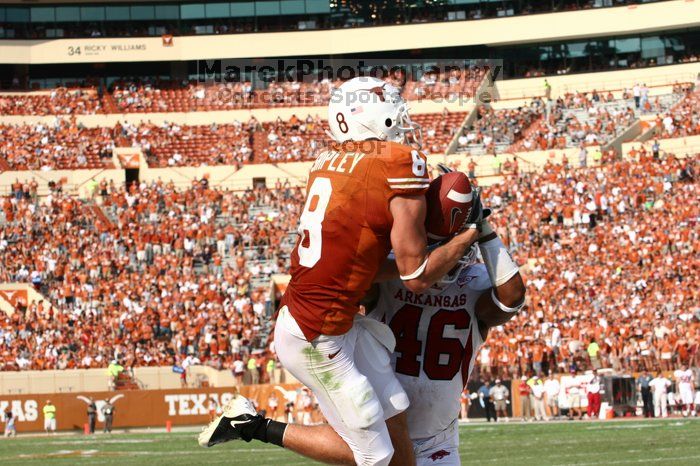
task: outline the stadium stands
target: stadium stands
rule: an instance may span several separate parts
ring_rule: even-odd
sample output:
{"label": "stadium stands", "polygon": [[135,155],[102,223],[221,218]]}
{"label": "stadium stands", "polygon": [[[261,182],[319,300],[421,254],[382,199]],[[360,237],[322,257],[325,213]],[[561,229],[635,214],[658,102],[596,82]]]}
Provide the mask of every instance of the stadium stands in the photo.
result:
{"label": "stadium stands", "polygon": [[[115,113],[144,112],[182,112],[261,108],[313,106],[322,106],[327,104],[333,88],[338,88],[341,82],[325,80],[310,82],[273,82],[263,89],[253,89],[251,82],[199,84],[195,82],[149,81],[145,80],[121,81],[113,84],[111,94],[104,99],[113,101]],[[409,100],[446,99],[459,99],[468,100],[474,96],[477,87],[484,77],[484,69],[468,73],[455,71],[448,74],[426,73],[417,81],[393,78],[387,80],[403,90],[404,97]]]}
{"label": "stadium stands", "polygon": [[262,124],[261,133],[258,137],[259,143],[256,149],[256,161],[263,162],[287,162],[311,159],[316,150],[321,144],[331,142],[326,132],[329,130],[327,121],[321,119],[318,115],[314,118],[309,115],[303,121],[294,115],[289,120],[284,121],[279,118],[274,122],[267,122]]}
{"label": "stadium stands", "polygon": [[541,99],[535,99],[529,105],[512,109],[495,110],[492,108],[483,106],[479,108],[477,118],[472,127],[464,129],[458,140],[458,150],[462,152],[468,152],[473,155],[485,153],[502,152],[513,144],[522,139],[528,128],[543,117],[544,103]]}
{"label": "stadium stands", "polygon": [[[669,111],[682,97],[682,91],[649,97],[649,89],[639,85],[639,97],[635,102],[633,90],[625,89],[617,100],[609,90],[605,95],[594,90],[590,92],[566,93],[557,100],[536,98],[527,104],[514,108],[500,108],[480,107],[478,117],[470,127],[463,129],[459,139],[458,151],[476,155],[487,153],[542,150],[606,144],[621,134],[643,115]],[[693,103],[691,94],[683,100],[688,102],[686,112],[692,112]]]}
{"label": "stadium stands", "polygon": [[662,137],[682,137],[700,134],[700,89],[689,90],[681,101],[675,106],[668,111],[664,113],[657,114],[656,126]]}
{"label": "stadium stands", "polygon": [[[270,296],[261,291],[271,273],[286,273],[298,215],[305,199],[301,190],[283,186],[236,193],[209,187],[205,179],[182,191],[168,184],[117,186],[102,183],[96,197],[102,207],[55,193],[48,202],[39,205],[30,185],[24,195],[21,183],[4,202],[0,243],[3,281],[31,282],[52,303],[28,303],[26,310],[0,317],[0,357],[3,370],[50,368],[101,367],[116,355],[128,365],[168,365],[190,353],[216,368],[232,368],[233,362],[256,350],[268,350]],[[659,228],[658,217],[664,216],[664,225],[695,225],[698,215],[698,181],[688,177],[698,169],[698,155],[682,161],[670,155],[659,161],[641,151],[638,161],[608,161],[600,166],[578,169],[549,163],[541,173],[510,175],[503,183],[486,189],[487,203],[495,208],[494,225],[510,244],[518,261],[525,265],[530,303],[515,324],[494,330],[478,359],[484,375],[506,376],[531,370],[606,367],[627,370],[670,368],[699,356],[700,328],[690,315],[698,305],[698,294],[681,284],[698,280],[697,234],[692,227],[675,230]],[[594,340],[602,347],[593,358],[585,351]],[[66,337],[65,328],[74,328],[79,340]]]}
{"label": "stadium stands", "polygon": [[466,112],[449,112],[445,109],[441,114],[421,114],[415,115],[412,119],[422,127],[423,137],[423,150],[427,153],[437,154],[445,152],[448,145],[463,122],[466,116]]}
{"label": "stadium stands", "polygon": [[[229,124],[189,125],[143,123],[139,125],[124,123],[111,128],[85,128],[68,119],[59,119],[51,126],[44,124],[0,125],[0,157],[8,162],[8,167],[14,170],[38,170],[112,167],[112,148],[136,146],[142,148],[151,167],[223,165],[239,166],[248,163],[312,160],[316,148],[329,141],[327,122],[319,117],[308,115],[303,121],[294,115],[288,120],[260,123],[253,117],[245,123],[238,121]],[[434,153],[443,153],[465,116],[465,112],[445,112],[441,114],[417,114],[414,119],[424,127],[425,150]]]}
{"label": "stadium stands", "polygon": [[83,169],[88,168],[113,167],[112,158],[112,151],[114,144],[112,128],[85,128],[70,120],[58,120],[52,125],[44,124],[0,125],[0,158],[7,162],[10,169],[19,170]]}
{"label": "stadium stands", "polygon": [[[31,283],[48,301],[27,303],[11,315],[0,314],[0,367],[2,371],[104,367],[115,357],[128,366],[170,366],[191,354],[212,368],[231,370],[252,355],[263,360],[275,356],[269,337],[275,295],[270,292],[270,276],[286,272],[305,193],[289,184],[234,192],[211,185],[206,175],[185,188],[161,181],[120,184],[103,181],[83,200],[61,192],[61,184],[52,184],[49,196],[39,198],[38,181],[15,182],[2,202],[0,221],[0,281]],[[700,328],[692,316],[700,297],[687,283],[697,282],[698,153],[680,161],[668,153],[658,160],[642,150],[634,152],[635,160],[623,160],[610,148],[598,165],[574,169],[565,162],[519,168],[523,159],[511,157],[498,168],[499,182],[485,188],[487,203],[495,208],[493,222],[523,268],[529,295],[527,308],[512,325],[494,329],[478,360],[482,376],[509,378],[523,373],[606,367],[624,371],[671,369],[700,357]],[[112,168],[114,147],[142,149],[149,167],[168,168],[274,163],[285,174],[285,162],[309,161],[317,147],[328,141],[326,115],[311,108],[326,105],[335,81],[255,83],[197,84],[193,81],[123,78],[107,86],[56,88],[30,93],[9,93],[0,95],[0,115],[9,118],[0,125],[0,170],[44,171]],[[663,81],[666,94],[650,93],[643,84],[623,90],[627,78],[605,77],[605,91],[576,91],[573,77],[550,98],[538,95],[542,80],[526,83],[539,91],[514,91],[491,105],[466,105],[412,115],[423,128],[424,151],[443,155],[456,138],[458,150],[472,155],[605,145],[643,118],[655,122],[659,137],[681,137],[700,134],[697,90]],[[426,73],[402,86],[403,96],[417,108],[425,100],[472,99],[485,77],[482,70],[472,73]],[[197,113],[196,123],[167,121],[173,114]],[[238,110],[224,122],[207,112]],[[462,155],[450,155],[453,165],[464,165]],[[249,115],[268,113],[262,122]],[[601,352],[588,352],[595,340]],[[401,75],[389,78],[401,86]]]}
{"label": "stadium stands", "polygon": [[[488,202],[498,211],[493,221],[502,235],[509,240],[520,262],[528,265],[526,271],[529,299],[528,310],[517,318],[517,324],[493,331],[479,357],[483,372],[502,377],[530,371],[566,371],[570,368],[608,367],[626,371],[670,369],[697,359],[700,342],[700,329],[691,312],[698,307],[698,295],[681,284],[694,282],[698,278],[697,237],[690,226],[697,223],[698,179],[688,178],[697,171],[698,154],[688,160],[678,160],[671,156],[657,161],[647,153],[641,153],[639,161],[610,161],[598,167],[575,170],[563,165],[548,164],[543,172],[509,177],[505,183],[487,189]],[[674,223],[689,227],[671,231],[659,228],[656,219],[662,213]],[[602,350],[593,356],[587,352],[590,343],[596,341]]]}
{"label": "stadium stands", "polygon": [[117,355],[127,365],[166,365],[191,352],[212,364],[230,366],[234,358],[266,344],[263,337],[269,325],[266,298],[255,285],[256,280],[285,267],[281,248],[289,249],[287,234],[295,223],[302,197],[300,190],[254,191],[238,194],[209,189],[204,182],[180,192],[167,185],[117,187],[104,184],[99,188],[104,205],[98,215],[92,205],[55,193],[47,203],[37,206],[31,187],[25,197],[20,189],[4,202],[1,240],[3,281],[28,281],[43,292],[51,303],[28,303],[26,310],[0,316],[0,357],[2,370],[91,367],[102,367]]}
{"label": "stadium stands", "polygon": [[59,115],[82,114],[93,114],[102,112],[102,103],[95,89],[87,88],[70,89],[58,87],[40,94],[12,94],[0,95],[0,114],[5,115]]}
{"label": "stadium stands", "polygon": [[213,124],[209,125],[192,126],[172,124],[158,126],[151,124],[144,124],[137,126],[126,124],[121,126],[124,139],[137,146],[141,147],[146,155],[149,165],[157,167],[178,166],[222,165],[239,165],[252,161],[251,136],[250,128],[255,126],[252,121],[245,125],[240,122],[222,125]]}
{"label": "stadium stands", "polygon": [[[253,89],[251,82],[211,83],[198,83],[194,81],[176,81],[144,78],[130,80],[124,79],[111,83],[108,92],[100,96],[95,88],[56,88],[27,94],[17,93],[0,94],[0,115],[73,115],[136,113],[160,113],[214,111],[245,109],[270,109],[284,107],[326,106],[333,90],[342,84],[340,80],[330,81],[326,79],[312,82],[271,82],[264,88]],[[453,70],[448,73],[426,72],[415,81],[401,76],[395,76],[386,79],[401,89],[405,99],[416,101],[428,100],[459,101],[468,101],[473,98],[478,87],[485,77],[484,68],[473,70]]]}
{"label": "stadium stands", "polygon": [[[179,429],[238,409],[244,395],[262,415],[293,424],[318,425],[327,422],[301,371],[283,357],[291,345],[272,337],[282,296],[295,301],[291,265],[308,241],[314,260],[342,242],[327,221],[342,177],[379,173],[373,157],[333,157],[329,122],[349,123],[337,131],[354,135],[350,115],[371,116],[365,104],[327,114],[333,90],[357,74],[372,74],[397,87],[421,131],[425,163],[413,152],[404,174],[387,175],[390,186],[414,190],[423,175],[433,179],[442,174],[438,161],[465,173],[492,214],[488,220],[519,267],[527,291],[524,302],[497,289],[493,299],[519,308],[510,322],[491,328],[482,347],[462,327],[482,333],[485,316],[454,312],[444,320],[445,297],[430,320],[419,292],[393,296],[408,303],[406,321],[385,319],[397,336],[395,372],[462,383],[460,420],[444,424],[464,431],[464,422],[497,407],[499,421],[522,418],[526,431],[529,408],[537,421],[582,417],[581,406],[588,404],[587,420],[653,415],[649,405],[667,401],[670,417],[696,416],[700,407],[700,40],[697,0],[399,0],[124,1],[23,0],[0,2],[0,422],[23,433],[46,430],[48,393],[56,406],[58,429],[86,435],[68,442],[39,440],[37,451],[24,451],[34,436],[9,446],[19,461],[41,461],[48,457],[142,457],[143,462],[181,452],[149,447],[150,438],[193,436]],[[110,446],[56,451],[52,444],[94,443],[89,423],[103,423],[105,402],[117,402],[116,429],[155,429],[138,449]],[[607,438],[598,464],[656,457],[632,435]],[[551,451],[544,462],[562,462],[562,456],[585,456],[601,442],[600,427],[630,427],[593,423],[572,430],[597,432]],[[319,153],[333,172],[312,186]],[[459,457],[447,448],[429,453],[433,462]],[[492,387],[497,378],[510,390],[504,401]],[[504,447],[502,456],[522,458],[522,450]],[[392,113],[374,122],[387,127],[397,120]],[[654,420],[654,424],[685,425],[689,422]],[[475,367],[463,364],[476,353]],[[687,407],[690,390],[696,403]]]}
{"label": "stadium stands", "polygon": [[222,110],[253,107],[255,102],[253,90],[250,83],[245,82],[228,85],[197,85],[188,82],[182,83],[167,81],[157,81],[152,83],[148,81],[126,81],[113,84],[112,94],[106,98],[113,100],[116,110],[121,113],[134,112],[142,113],[161,112],[184,112]]}
{"label": "stadium stands", "polygon": [[609,142],[623,132],[640,116],[647,113],[663,111],[671,106],[681,97],[677,94],[667,94],[650,98],[647,86],[639,86],[639,98],[635,101],[634,92],[625,88],[620,99],[614,99],[610,92],[603,98],[594,90],[590,96],[586,93],[567,94],[555,102],[546,122],[536,131],[523,141],[521,147],[525,150],[535,150],[556,147],[562,148],[582,145],[597,145]]}

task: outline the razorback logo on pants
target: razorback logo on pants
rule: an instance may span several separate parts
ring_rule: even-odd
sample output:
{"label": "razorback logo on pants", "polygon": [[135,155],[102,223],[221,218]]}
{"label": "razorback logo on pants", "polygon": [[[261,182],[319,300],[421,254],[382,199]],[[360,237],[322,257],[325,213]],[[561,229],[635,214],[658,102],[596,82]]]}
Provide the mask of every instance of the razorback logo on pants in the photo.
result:
{"label": "razorback logo on pants", "polygon": [[445,450],[440,450],[430,455],[430,459],[433,461],[437,461],[446,457],[450,455],[450,452],[449,452]]}

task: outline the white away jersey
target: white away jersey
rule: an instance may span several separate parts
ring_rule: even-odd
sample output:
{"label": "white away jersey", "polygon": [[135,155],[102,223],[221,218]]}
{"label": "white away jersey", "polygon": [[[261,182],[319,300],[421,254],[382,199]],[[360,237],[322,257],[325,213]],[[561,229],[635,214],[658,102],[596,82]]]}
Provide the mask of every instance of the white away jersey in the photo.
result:
{"label": "white away jersey", "polygon": [[678,389],[680,397],[679,401],[683,404],[694,404],[694,396],[692,383],[693,381],[693,373],[691,369],[687,369],[685,370],[675,370],[674,375],[678,384]]}
{"label": "white away jersey", "polygon": [[678,383],[690,386],[690,385],[693,380],[693,373],[691,369],[687,369],[684,371],[679,369],[674,372],[674,375]]}
{"label": "white away jersey", "polygon": [[407,412],[410,436],[413,441],[432,437],[443,431],[455,421],[460,410],[460,397],[474,364],[475,357],[482,342],[474,312],[475,303],[481,294],[492,286],[485,267],[481,263],[464,268],[455,283],[448,285],[441,294],[434,291],[417,295],[405,288],[400,279],[380,284],[380,296],[376,308],[368,316],[386,323],[392,330],[396,338],[396,347],[392,357],[392,365],[411,402]]}

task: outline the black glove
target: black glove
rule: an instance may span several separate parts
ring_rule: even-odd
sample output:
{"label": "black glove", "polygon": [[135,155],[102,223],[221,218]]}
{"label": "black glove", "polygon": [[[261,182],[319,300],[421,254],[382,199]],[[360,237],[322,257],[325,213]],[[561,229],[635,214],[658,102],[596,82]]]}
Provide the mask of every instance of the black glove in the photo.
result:
{"label": "black glove", "polygon": [[485,208],[481,201],[481,196],[482,188],[474,188],[472,191],[473,195],[471,211],[465,221],[462,225],[460,232],[468,229],[475,228],[479,230],[481,229],[482,221],[489,216],[492,212],[490,208]]}
{"label": "black glove", "polygon": [[441,174],[444,174],[456,171],[454,170],[443,163],[438,163],[437,166],[438,172],[439,170]]}

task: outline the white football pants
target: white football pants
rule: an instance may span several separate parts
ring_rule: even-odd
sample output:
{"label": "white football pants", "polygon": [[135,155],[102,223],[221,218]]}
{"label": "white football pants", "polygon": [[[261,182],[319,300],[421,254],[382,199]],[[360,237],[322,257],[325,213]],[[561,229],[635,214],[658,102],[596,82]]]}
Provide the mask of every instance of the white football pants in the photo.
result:
{"label": "white football pants", "polygon": [[351,329],[345,335],[333,336],[322,335],[310,342],[306,339],[294,318],[285,306],[280,310],[274,334],[275,348],[281,362],[298,380],[309,388],[317,397],[321,411],[335,431],[343,438],[353,451],[356,463],[363,466],[388,465],[393,454],[393,448],[385,420],[403,412],[409,405],[408,397],[396,377],[390,364],[390,352],[388,348],[394,344],[393,334],[387,326],[377,321],[358,315]]}
{"label": "white football pants", "polygon": [[458,446],[459,446],[458,422],[456,420],[443,431],[433,437],[425,439],[417,440],[413,441],[416,460],[416,466],[461,466]]}

